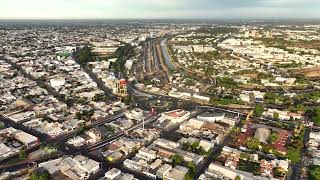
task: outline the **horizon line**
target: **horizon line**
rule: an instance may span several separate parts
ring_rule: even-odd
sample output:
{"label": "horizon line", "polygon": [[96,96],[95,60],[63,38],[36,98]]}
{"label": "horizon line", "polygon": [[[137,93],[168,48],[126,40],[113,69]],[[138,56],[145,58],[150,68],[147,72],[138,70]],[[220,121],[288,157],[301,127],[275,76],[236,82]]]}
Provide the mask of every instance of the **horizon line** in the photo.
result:
{"label": "horizon line", "polygon": [[215,18],[203,18],[199,17],[191,18],[162,18],[158,17],[160,18],[0,18],[0,21],[5,20],[320,20],[320,17],[299,18],[289,17],[279,17],[275,18],[267,17],[254,18],[250,17],[243,17],[237,18],[239,17]]}

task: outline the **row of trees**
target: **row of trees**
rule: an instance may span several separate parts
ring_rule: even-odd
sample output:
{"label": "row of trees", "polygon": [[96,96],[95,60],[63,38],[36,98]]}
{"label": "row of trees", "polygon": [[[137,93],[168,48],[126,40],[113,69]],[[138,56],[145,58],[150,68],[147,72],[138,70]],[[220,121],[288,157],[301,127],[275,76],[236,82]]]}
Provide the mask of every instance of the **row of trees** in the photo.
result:
{"label": "row of trees", "polygon": [[307,114],[312,121],[312,123],[313,121],[315,125],[320,126],[320,107],[316,107],[316,108],[312,110],[308,110]]}
{"label": "row of trees", "polygon": [[222,97],[215,96],[211,97],[210,103],[216,105],[216,104],[223,105],[236,104],[243,105],[246,104],[242,101],[238,99],[232,98],[234,97],[228,97],[230,96]]}
{"label": "row of trees", "polygon": [[216,27],[208,26],[204,26],[200,28],[195,32],[200,33],[204,33],[213,35],[220,34],[235,33],[239,31],[240,30],[236,28],[226,27]]}
{"label": "row of trees", "polygon": [[230,77],[226,77],[226,76],[224,77],[217,77],[216,80],[218,85],[223,87],[233,89],[238,87],[238,83],[234,81],[235,80]]}
{"label": "row of trees", "polygon": [[291,98],[289,96],[285,96],[279,95],[275,93],[271,92],[267,92],[264,96],[265,103],[268,104],[275,104],[279,105],[286,104],[291,104],[292,102]]}
{"label": "row of trees", "polygon": [[134,46],[129,45],[131,44],[127,44],[124,46],[122,46],[117,49],[115,53],[116,58],[117,56],[117,61],[115,63],[111,63],[111,66],[115,71],[120,72],[124,72],[125,70],[125,66],[124,66],[127,60],[135,56]]}
{"label": "row of trees", "polygon": [[182,144],[182,149],[187,151],[191,151],[197,154],[204,155],[208,154],[207,153],[202,146],[199,145],[199,142],[195,142],[191,144],[187,142],[186,142]]}
{"label": "row of trees", "polygon": [[219,54],[219,51],[215,50],[216,51],[202,52],[196,52],[192,53],[192,58],[195,59],[195,58],[198,59],[210,61],[216,59],[216,58]]}
{"label": "row of trees", "polygon": [[291,160],[292,163],[298,163],[300,161],[301,157],[301,152],[303,148],[303,139],[305,135],[305,129],[303,128],[299,131],[301,132],[294,133],[294,135],[292,139],[291,138],[291,143],[289,145],[287,149],[287,156],[289,160]]}
{"label": "row of trees", "polygon": [[320,166],[313,165],[308,167],[309,179],[312,180],[320,180]]}
{"label": "row of trees", "polygon": [[[302,108],[303,103],[316,103],[320,98],[320,92],[316,91],[317,92],[299,94],[293,97],[287,96],[286,96],[272,92],[267,92],[264,96],[265,103],[268,104],[287,105],[292,104],[291,107],[290,111],[301,111],[305,112],[306,111],[306,107]],[[298,109],[291,108],[294,107]]]}
{"label": "row of trees", "polygon": [[[289,109],[289,111],[296,112],[305,112],[307,117],[312,121],[315,125],[320,126],[320,107],[317,107],[313,109],[309,109],[303,105],[301,104],[299,104],[295,107],[291,106]],[[255,116],[262,116],[264,109],[263,105],[259,104],[255,106],[253,111]],[[279,118],[279,114],[278,113],[274,113],[273,116],[274,119],[278,119]]]}
{"label": "row of trees", "polygon": [[92,53],[92,48],[88,46],[84,46],[84,47],[75,52],[75,54],[74,54],[76,59],[82,64],[87,64],[85,63],[91,62],[95,60],[95,56],[93,52]]}

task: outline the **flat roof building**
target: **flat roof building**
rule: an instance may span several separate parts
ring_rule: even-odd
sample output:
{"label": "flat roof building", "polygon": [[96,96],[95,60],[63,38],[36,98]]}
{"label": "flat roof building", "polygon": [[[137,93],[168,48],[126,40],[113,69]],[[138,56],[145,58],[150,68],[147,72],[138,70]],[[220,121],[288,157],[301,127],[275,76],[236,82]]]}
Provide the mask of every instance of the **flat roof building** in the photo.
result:
{"label": "flat roof building", "polygon": [[257,128],[257,129],[254,136],[255,138],[259,139],[259,141],[266,144],[269,137],[270,137],[271,133],[272,132],[268,129],[264,128]]}
{"label": "flat roof building", "polygon": [[15,134],[15,138],[21,142],[27,147],[33,146],[39,144],[39,139],[36,137],[22,131],[19,132]]}

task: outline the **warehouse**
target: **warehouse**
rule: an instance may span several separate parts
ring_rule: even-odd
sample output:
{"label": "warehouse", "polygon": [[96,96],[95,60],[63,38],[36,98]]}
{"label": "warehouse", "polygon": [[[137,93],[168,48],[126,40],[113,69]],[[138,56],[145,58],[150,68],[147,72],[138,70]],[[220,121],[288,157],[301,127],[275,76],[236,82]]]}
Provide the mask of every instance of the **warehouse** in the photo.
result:
{"label": "warehouse", "polygon": [[15,138],[24,144],[27,148],[35,145],[39,144],[39,139],[36,137],[21,131],[15,134]]}

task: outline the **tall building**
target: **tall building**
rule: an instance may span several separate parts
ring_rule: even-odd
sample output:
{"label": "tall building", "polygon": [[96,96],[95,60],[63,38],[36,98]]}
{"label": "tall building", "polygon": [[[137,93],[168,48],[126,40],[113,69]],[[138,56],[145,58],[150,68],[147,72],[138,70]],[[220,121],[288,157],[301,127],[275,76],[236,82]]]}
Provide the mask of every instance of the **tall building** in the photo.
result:
{"label": "tall building", "polygon": [[251,30],[251,37],[257,38],[259,34],[257,30],[253,30],[252,32]]}
{"label": "tall building", "polygon": [[267,31],[266,36],[266,38],[272,38],[273,36],[272,31]]}
{"label": "tall building", "polygon": [[120,96],[127,96],[127,83],[125,79],[120,79],[122,80],[117,81],[117,94]]}
{"label": "tall building", "polygon": [[250,38],[250,31],[245,31],[245,35],[244,36],[248,38],[249,36]]}

